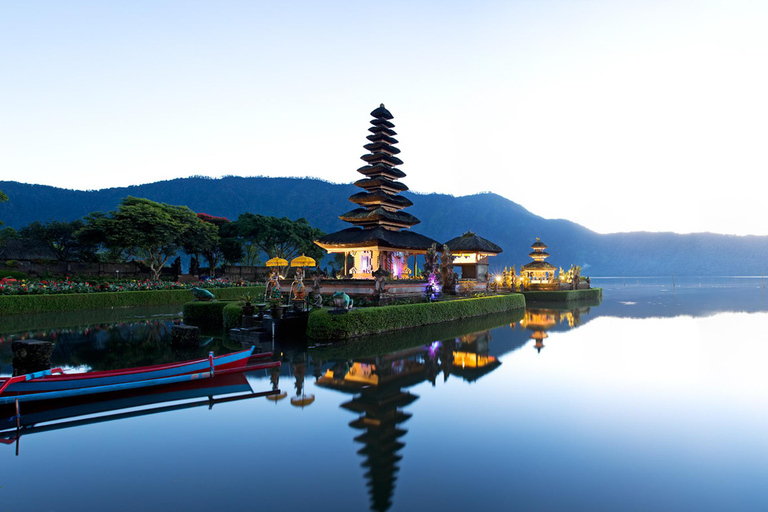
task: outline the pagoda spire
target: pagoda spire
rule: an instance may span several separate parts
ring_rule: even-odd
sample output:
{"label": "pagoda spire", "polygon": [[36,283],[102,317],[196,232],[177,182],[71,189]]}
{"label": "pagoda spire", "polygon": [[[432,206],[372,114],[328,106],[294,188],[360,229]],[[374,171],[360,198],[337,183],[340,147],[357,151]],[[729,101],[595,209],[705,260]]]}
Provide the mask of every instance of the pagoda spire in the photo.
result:
{"label": "pagoda spire", "polygon": [[357,170],[365,177],[354,183],[365,191],[353,195],[348,199],[360,207],[341,215],[339,219],[364,228],[373,228],[378,226],[395,231],[412,226],[421,222],[416,217],[400,210],[412,205],[412,201],[399,194],[409,188],[398,180],[406,176],[397,166],[404,163],[398,156],[400,149],[394,146],[399,142],[393,137],[398,134],[393,130],[395,125],[391,122],[392,115],[382,104],[371,112],[372,119],[367,138],[370,142],[362,147],[370,152],[360,157],[367,164]]}

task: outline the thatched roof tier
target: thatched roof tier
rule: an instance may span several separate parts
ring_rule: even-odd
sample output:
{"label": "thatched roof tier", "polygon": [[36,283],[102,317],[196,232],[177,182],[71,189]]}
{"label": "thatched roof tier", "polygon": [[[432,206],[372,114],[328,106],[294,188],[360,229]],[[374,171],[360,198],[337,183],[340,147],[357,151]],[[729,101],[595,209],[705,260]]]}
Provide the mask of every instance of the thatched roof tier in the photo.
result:
{"label": "thatched roof tier", "polygon": [[538,258],[545,258],[550,256],[550,254],[542,250],[543,251],[535,251],[531,252],[528,256],[535,259]]}
{"label": "thatched roof tier", "polygon": [[395,125],[391,122],[387,120],[383,119],[374,119],[369,122],[373,125],[380,126],[384,126],[389,128],[393,128]]}
{"label": "thatched roof tier", "polygon": [[389,177],[392,179],[397,179],[407,176],[404,172],[396,168],[381,164],[377,164],[375,165],[367,165],[357,169],[357,171],[369,177],[384,176]]}
{"label": "thatched roof tier", "polygon": [[363,146],[365,149],[375,153],[375,152],[382,151],[394,155],[398,154],[402,151],[400,149],[395,147],[390,144],[383,141],[377,141]]}
{"label": "thatched roof tier", "polygon": [[535,261],[524,265],[520,268],[523,270],[555,270],[556,268],[555,266],[547,262],[543,261]]}
{"label": "thatched roof tier", "polygon": [[382,134],[391,137],[393,137],[398,134],[393,130],[384,126],[372,126],[367,130],[375,135],[378,134]]}
{"label": "thatched roof tier", "polygon": [[359,208],[346,213],[340,216],[340,219],[357,225],[366,224],[383,224],[400,226],[404,227],[416,225],[421,222],[416,217],[408,213],[400,211],[389,211],[382,207],[370,209]]}
{"label": "thatched roof tier", "polygon": [[352,195],[349,199],[351,202],[362,205],[385,205],[400,208],[404,208],[412,205],[413,203],[408,199],[400,195],[392,195],[382,191],[372,192],[373,193],[363,192]]}
{"label": "thatched roof tier", "polygon": [[535,242],[532,244],[531,248],[534,249],[541,249],[543,250],[547,248],[547,247],[538,237]]}
{"label": "thatched roof tier", "polygon": [[393,119],[392,115],[385,107],[383,103],[379,107],[373,110],[370,114],[373,117],[380,119],[389,120]]}
{"label": "thatched roof tier", "polygon": [[403,161],[399,158],[395,156],[390,155],[384,152],[375,152],[377,153],[366,154],[360,157],[363,160],[371,164],[382,163],[394,166],[403,164]]}
{"label": "thatched roof tier", "polygon": [[372,178],[367,178],[356,181],[354,185],[367,190],[372,190],[382,188],[403,192],[408,190],[408,187],[402,183],[390,180],[382,176]]}
{"label": "thatched roof tier", "polygon": [[473,253],[496,254],[503,252],[503,249],[494,243],[477,235],[472,232],[468,232],[445,243],[452,253]]}
{"label": "thatched roof tier", "polygon": [[369,141],[374,142],[382,141],[387,143],[391,145],[400,142],[396,139],[391,137],[384,134],[373,134],[375,135],[370,135],[366,137]]}
{"label": "thatched roof tier", "polygon": [[437,241],[409,230],[401,230],[397,231],[377,226],[369,229],[357,227],[350,228],[326,235],[315,241],[318,245],[324,248],[353,248],[378,247],[382,249],[399,250],[427,250]]}

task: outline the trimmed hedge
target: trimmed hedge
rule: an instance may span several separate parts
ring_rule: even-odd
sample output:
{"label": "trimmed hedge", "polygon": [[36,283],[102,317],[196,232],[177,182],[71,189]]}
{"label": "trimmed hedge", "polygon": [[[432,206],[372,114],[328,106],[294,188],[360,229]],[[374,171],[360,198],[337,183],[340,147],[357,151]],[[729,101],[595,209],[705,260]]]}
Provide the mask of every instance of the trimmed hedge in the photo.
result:
{"label": "trimmed hedge", "polygon": [[242,309],[245,303],[242,301],[237,301],[235,302],[231,302],[226,305],[222,311],[222,323],[224,332],[228,332],[230,329],[240,327],[242,320]]}
{"label": "trimmed hedge", "polygon": [[352,310],[346,313],[333,314],[326,310],[315,310],[309,316],[307,335],[310,339],[327,340],[336,340],[432,324],[517,309],[525,308],[525,298],[520,294],[506,295],[447,301],[443,302],[365,308]]}
{"label": "trimmed hedge", "polygon": [[583,300],[602,300],[602,288],[591,288],[593,289],[581,290],[542,291],[528,291],[522,292],[528,303],[535,302],[557,302]]}
{"label": "trimmed hedge", "polygon": [[[194,298],[190,290],[157,290],[152,291],[108,292],[76,294],[32,295],[6,295],[0,296],[0,316],[30,313],[103,309],[119,307],[144,306],[167,304],[182,304]],[[264,293],[264,286],[254,286],[250,287],[212,288],[209,289],[219,300],[235,300],[247,292],[257,296]]]}

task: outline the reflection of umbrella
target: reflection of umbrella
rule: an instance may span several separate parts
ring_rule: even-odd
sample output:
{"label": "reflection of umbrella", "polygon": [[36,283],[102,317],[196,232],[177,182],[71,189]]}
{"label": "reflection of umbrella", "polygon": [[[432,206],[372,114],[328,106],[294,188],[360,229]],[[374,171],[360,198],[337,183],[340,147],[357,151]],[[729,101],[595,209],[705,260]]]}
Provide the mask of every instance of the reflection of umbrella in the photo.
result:
{"label": "reflection of umbrella", "polygon": [[267,261],[266,264],[267,267],[280,267],[287,266],[289,262],[285,259],[277,257],[274,257]]}
{"label": "reflection of umbrella", "polygon": [[287,392],[283,391],[283,392],[277,394],[269,395],[266,398],[269,400],[276,402],[283,399],[287,397]]}
{"label": "reflection of umbrella", "polygon": [[290,399],[292,405],[303,408],[313,403],[315,399],[314,395],[306,395],[302,394],[301,396],[293,397]]}
{"label": "reflection of umbrella", "polygon": [[312,267],[316,266],[316,262],[313,258],[306,256],[302,254],[302,256],[294,258],[290,263],[290,267]]}

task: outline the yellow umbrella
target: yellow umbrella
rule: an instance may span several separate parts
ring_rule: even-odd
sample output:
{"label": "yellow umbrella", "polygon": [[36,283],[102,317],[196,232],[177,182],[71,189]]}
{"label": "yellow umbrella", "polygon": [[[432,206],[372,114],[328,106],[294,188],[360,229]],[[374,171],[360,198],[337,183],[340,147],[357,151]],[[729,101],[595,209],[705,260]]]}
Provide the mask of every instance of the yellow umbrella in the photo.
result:
{"label": "yellow umbrella", "polygon": [[285,259],[277,257],[274,257],[267,261],[266,264],[267,267],[280,267],[287,266],[289,262]]}
{"label": "yellow umbrella", "polygon": [[312,267],[316,266],[316,261],[312,258],[306,256],[302,254],[302,256],[294,258],[290,263],[290,267]]}
{"label": "yellow umbrella", "polygon": [[303,394],[299,397],[292,397],[290,401],[291,405],[303,408],[313,403],[315,399],[314,395],[305,395]]}
{"label": "yellow umbrella", "polygon": [[287,392],[283,391],[278,394],[269,395],[266,397],[268,400],[276,402],[283,399],[287,397]]}

